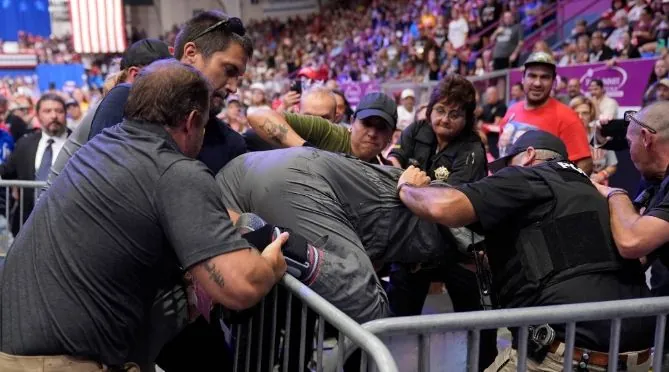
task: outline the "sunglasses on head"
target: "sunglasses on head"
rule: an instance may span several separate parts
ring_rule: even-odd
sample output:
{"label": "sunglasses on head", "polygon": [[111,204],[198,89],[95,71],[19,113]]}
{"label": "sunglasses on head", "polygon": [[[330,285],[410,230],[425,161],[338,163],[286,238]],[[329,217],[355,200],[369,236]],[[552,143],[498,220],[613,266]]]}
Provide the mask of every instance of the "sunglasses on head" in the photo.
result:
{"label": "sunglasses on head", "polygon": [[234,17],[230,18],[227,18],[217,22],[212,25],[189,40],[193,41],[205,35],[218,29],[224,29],[240,36],[245,36],[245,29],[241,20],[241,19]]}
{"label": "sunglasses on head", "polygon": [[637,111],[626,111],[624,114],[624,120],[628,122],[632,122],[632,121],[644,128],[648,130],[649,132],[653,134],[657,134],[657,130],[651,127],[647,124],[641,121],[637,118],[636,117]]}

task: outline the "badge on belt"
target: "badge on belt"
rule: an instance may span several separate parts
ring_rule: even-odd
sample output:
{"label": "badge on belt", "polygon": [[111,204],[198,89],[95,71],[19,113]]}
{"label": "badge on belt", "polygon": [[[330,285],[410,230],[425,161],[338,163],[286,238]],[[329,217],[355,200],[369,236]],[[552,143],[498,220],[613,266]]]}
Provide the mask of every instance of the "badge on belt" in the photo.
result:
{"label": "badge on belt", "polygon": [[436,180],[443,181],[447,181],[448,178],[450,174],[450,171],[444,166],[440,166],[442,167],[437,168],[434,172]]}

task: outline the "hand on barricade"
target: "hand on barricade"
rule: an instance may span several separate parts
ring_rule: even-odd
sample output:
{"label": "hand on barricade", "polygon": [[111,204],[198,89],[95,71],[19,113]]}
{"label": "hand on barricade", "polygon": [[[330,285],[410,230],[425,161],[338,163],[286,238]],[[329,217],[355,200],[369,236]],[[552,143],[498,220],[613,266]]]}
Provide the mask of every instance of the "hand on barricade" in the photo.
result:
{"label": "hand on barricade", "polygon": [[266,259],[271,266],[275,274],[276,281],[279,281],[286,271],[287,265],[284,256],[282,252],[282,246],[288,239],[290,233],[284,232],[279,235],[280,236],[267,246],[261,253],[262,257]]}

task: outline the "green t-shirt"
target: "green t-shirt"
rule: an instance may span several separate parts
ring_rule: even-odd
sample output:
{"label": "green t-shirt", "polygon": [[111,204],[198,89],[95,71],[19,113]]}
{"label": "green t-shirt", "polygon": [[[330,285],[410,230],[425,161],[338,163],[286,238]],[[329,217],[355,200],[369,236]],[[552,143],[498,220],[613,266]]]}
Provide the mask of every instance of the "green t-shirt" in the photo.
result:
{"label": "green t-shirt", "polygon": [[287,122],[298,135],[318,149],[334,152],[352,154],[351,143],[351,134],[349,130],[343,127],[316,116],[302,115],[286,112],[285,111],[284,116]]}

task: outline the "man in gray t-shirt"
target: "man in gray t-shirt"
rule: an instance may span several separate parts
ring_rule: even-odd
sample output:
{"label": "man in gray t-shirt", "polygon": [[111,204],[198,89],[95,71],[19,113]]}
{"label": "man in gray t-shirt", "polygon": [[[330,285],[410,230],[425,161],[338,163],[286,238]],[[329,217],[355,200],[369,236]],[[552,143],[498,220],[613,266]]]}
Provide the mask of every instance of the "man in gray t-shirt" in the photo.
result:
{"label": "man in gray t-shirt", "polygon": [[448,243],[436,224],[421,220],[401,204],[396,194],[396,184],[402,170],[397,168],[373,165],[353,157],[306,147],[293,148],[245,154],[231,161],[216,177],[226,207],[237,213],[253,212],[269,223],[291,229],[311,242],[321,241],[327,236],[326,243],[317,247],[325,252],[324,260],[319,262],[318,275],[310,287],[354,319],[361,323],[389,315],[387,298],[373,269],[389,262],[422,263],[445,259]]}
{"label": "man in gray t-shirt", "polygon": [[78,363],[97,363],[116,368],[135,361],[133,354],[143,341],[140,333],[150,327],[148,314],[160,289],[180,284],[186,270],[210,297],[230,309],[239,310],[253,306],[275,285],[286,270],[280,245],[288,238],[284,235],[259,253],[236,231],[223,203],[212,173],[196,157],[202,144],[212,88],[203,75],[193,68],[172,60],[157,61],[141,71],[131,89],[125,111],[126,120],[97,136],[75,153],[61,174],[39,200],[35,209],[14,242],[0,275],[0,370],[21,370],[21,363],[31,360],[36,364],[47,355],[65,360],[75,368]]}
{"label": "man in gray t-shirt", "polygon": [[491,38],[495,44],[492,55],[493,59],[493,66],[494,70],[499,70],[509,68],[515,66],[523,43],[523,30],[520,24],[517,24],[512,13],[507,11],[503,15],[502,22],[499,28],[496,29]]}

